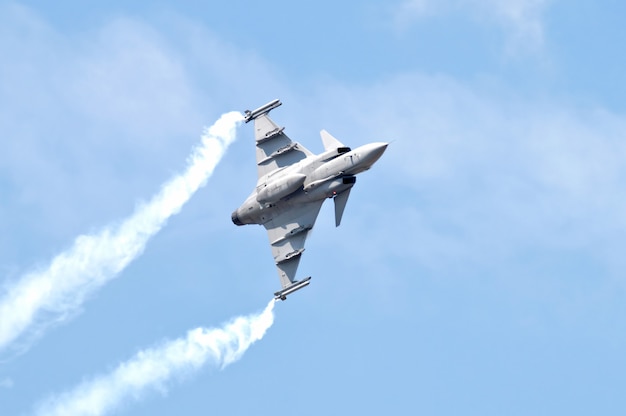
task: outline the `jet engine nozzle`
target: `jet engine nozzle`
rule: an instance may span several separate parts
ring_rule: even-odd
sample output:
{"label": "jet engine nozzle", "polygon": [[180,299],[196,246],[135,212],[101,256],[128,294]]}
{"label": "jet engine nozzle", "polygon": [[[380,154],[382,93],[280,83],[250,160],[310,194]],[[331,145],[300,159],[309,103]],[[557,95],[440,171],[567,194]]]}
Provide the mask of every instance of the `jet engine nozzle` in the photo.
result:
{"label": "jet engine nozzle", "polygon": [[239,218],[237,210],[235,210],[231,215],[232,222],[236,225],[239,226],[241,226],[245,224]]}

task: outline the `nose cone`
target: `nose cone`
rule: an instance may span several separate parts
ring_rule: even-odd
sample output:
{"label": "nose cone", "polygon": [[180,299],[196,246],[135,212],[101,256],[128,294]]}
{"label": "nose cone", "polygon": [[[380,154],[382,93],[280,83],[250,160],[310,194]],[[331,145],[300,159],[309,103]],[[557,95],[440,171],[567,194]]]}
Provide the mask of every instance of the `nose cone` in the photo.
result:
{"label": "nose cone", "polygon": [[388,146],[388,143],[380,142],[376,142],[378,143],[372,143],[373,148],[372,149],[372,155],[374,158],[374,162],[378,160],[382,155],[385,151]]}
{"label": "nose cone", "polygon": [[385,151],[389,143],[379,142],[375,143],[371,143],[363,146],[363,160],[365,164],[366,164],[368,168],[372,166],[382,155]]}
{"label": "nose cone", "polygon": [[352,166],[344,171],[347,174],[357,174],[369,170],[374,163],[380,158],[385,151],[389,143],[380,142],[376,142],[361,146],[353,151],[347,154],[352,163]]}

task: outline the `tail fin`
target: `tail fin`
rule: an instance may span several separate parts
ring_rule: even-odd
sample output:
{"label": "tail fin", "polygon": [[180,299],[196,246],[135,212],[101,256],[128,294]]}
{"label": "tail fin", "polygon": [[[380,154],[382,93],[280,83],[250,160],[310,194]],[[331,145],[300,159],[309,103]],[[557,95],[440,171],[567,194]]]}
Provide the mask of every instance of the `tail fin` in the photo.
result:
{"label": "tail fin", "polygon": [[342,143],[325,130],[321,130],[320,134],[324,145],[325,150],[329,150],[338,148],[342,147],[345,147],[343,143]]}

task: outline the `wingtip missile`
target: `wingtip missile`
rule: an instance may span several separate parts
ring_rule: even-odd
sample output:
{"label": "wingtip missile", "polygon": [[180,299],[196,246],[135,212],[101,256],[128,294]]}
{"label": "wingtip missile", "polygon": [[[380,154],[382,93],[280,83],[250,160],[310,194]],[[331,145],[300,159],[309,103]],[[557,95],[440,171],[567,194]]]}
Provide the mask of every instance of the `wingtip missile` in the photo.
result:
{"label": "wingtip missile", "polygon": [[247,109],[244,113],[244,118],[245,124],[252,120],[263,114],[267,113],[278,106],[283,105],[279,99],[274,99],[276,100],[271,101],[264,105],[252,111]]}
{"label": "wingtip missile", "polygon": [[286,300],[286,297],[292,293],[310,284],[311,277],[310,276],[302,280],[295,282],[291,285],[278,292],[275,292],[274,300]]}

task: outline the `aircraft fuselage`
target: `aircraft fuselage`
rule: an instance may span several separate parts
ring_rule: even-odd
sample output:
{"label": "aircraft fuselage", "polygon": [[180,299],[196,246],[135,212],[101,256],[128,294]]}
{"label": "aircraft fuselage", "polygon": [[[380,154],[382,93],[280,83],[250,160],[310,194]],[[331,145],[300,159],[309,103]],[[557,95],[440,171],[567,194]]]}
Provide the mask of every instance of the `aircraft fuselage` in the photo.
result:
{"label": "aircraft fuselage", "polygon": [[377,142],[364,145],[352,150],[345,147],[329,150],[318,155],[310,156],[292,165],[278,169],[259,178],[256,188],[241,206],[232,213],[232,220],[235,225],[256,224],[264,224],[298,204],[333,197],[345,191],[353,186],[356,179],[355,175],[367,170],[381,157],[387,147],[387,143]]}

